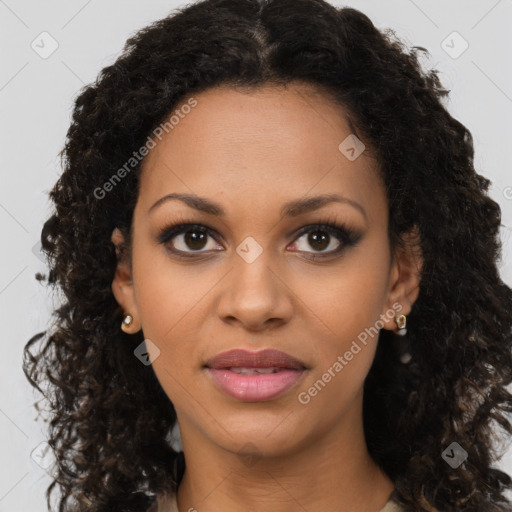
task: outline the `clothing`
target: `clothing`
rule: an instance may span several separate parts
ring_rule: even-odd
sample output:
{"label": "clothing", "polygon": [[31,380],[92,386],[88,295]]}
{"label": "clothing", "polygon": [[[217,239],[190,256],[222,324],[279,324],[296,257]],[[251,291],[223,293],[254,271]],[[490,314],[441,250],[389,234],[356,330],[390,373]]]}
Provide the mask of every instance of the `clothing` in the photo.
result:
{"label": "clothing", "polygon": [[[175,495],[160,495],[150,508],[145,512],[179,512]],[[377,512],[403,512],[405,509],[400,505],[396,499],[397,495],[396,491],[393,491],[390,496],[386,504]]]}

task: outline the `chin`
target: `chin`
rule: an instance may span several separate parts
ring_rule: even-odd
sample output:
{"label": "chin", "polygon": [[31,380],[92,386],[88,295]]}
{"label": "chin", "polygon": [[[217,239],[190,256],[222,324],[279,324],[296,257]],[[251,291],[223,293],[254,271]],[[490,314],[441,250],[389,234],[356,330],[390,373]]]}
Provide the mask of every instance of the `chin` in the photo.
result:
{"label": "chin", "polygon": [[239,453],[250,456],[252,451],[254,455],[269,457],[284,455],[300,445],[305,432],[304,423],[298,424],[296,415],[285,409],[268,412],[260,409],[250,412],[240,412],[222,415],[223,421],[220,426],[210,422],[209,427],[216,426],[215,432],[210,432],[208,436],[212,439],[217,439],[217,443],[225,449],[233,453]]}

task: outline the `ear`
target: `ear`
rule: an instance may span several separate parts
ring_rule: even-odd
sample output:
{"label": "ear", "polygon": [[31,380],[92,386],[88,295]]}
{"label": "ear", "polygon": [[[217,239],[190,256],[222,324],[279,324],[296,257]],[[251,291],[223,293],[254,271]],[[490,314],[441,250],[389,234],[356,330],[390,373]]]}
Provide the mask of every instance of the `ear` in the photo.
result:
{"label": "ear", "polygon": [[125,332],[134,333],[140,330],[140,319],[136,301],[129,258],[126,250],[124,237],[120,230],[116,227],[112,233],[111,240],[116,248],[117,264],[114,278],[112,284],[112,290],[116,300],[123,310],[125,315],[130,315],[133,319],[132,323],[128,326],[124,326],[123,329]]}
{"label": "ear", "polygon": [[423,258],[421,253],[419,229],[415,225],[412,229],[401,236],[404,243],[404,247],[397,247],[394,251],[390,274],[388,298],[386,304],[386,309],[381,316],[384,328],[396,332],[398,328],[394,316],[390,318],[389,311],[395,311],[397,317],[401,314],[408,315],[419,294],[420,289],[421,273],[423,266]]}

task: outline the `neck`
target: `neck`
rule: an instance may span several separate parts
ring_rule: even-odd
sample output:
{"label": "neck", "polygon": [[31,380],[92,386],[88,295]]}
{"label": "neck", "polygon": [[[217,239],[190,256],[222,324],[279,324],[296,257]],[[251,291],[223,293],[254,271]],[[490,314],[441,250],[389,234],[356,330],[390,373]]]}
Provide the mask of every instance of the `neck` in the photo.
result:
{"label": "neck", "polygon": [[322,435],[315,434],[315,439],[303,439],[301,445],[285,455],[275,456],[234,453],[214,443],[184,420],[180,421],[181,437],[186,460],[186,469],[177,496],[179,509],[206,512],[225,510],[232,512],[245,512],[249,510],[257,512],[295,512],[300,509],[315,512],[330,510],[357,510],[361,512],[378,512],[387,502],[394,487],[388,476],[377,466],[368,453],[363,433],[362,416],[362,393],[334,428]]}

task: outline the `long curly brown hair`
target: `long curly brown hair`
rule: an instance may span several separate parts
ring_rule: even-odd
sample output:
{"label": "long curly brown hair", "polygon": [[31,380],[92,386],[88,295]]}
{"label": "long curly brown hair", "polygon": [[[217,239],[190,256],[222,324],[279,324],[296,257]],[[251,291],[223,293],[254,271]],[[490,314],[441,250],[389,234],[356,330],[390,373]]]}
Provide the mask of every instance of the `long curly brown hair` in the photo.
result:
{"label": "long curly brown hair", "polygon": [[[419,296],[410,313],[405,349],[394,334],[384,329],[364,390],[364,431],[371,456],[393,481],[407,510],[474,511],[512,510],[504,492],[512,487],[509,475],[491,466],[499,459],[498,432],[507,440],[512,430],[507,414],[512,412],[512,396],[505,387],[512,382],[512,290],[500,280],[497,264],[501,256],[499,205],[486,194],[490,181],[475,172],[473,140],[469,130],[447,112],[441,101],[451,92],[443,88],[436,70],[425,71],[417,58],[423,47],[408,48],[391,29],[378,30],[366,15],[352,8],[337,8],[322,0],[207,0],[188,5],[139,31],[127,41],[121,56],[78,94],[62,155],[63,172],[49,195],[56,208],[42,229],[41,240],[49,267],[49,276],[35,275],[62,291],[62,300],[47,331],[36,334],[24,347],[23,371],[50,404],[49,442],[56,459],[54,478],[46,493],[48,508],[53,490],[60,489],[59,511],[142,511],[164,490],[176,491],[180,475],[171,470],[182,455],[172,445],[171,432],[177,421],[175,409],[158,382],[151,366],[142,365],[132,352],[144,339],[142,332],[129,336],[119,329],[123,314],[111,290],[117,258],[110,236],[116,226],[123,232],[129,252],[132,216],[137,197],[140,162],[102,198],[97,194],[183,99],[220,84],[250,87],[296,81],[312,84],[345,109],[359,138],[375,153],[383,172],[389,206],[389,237],[392,248],[400,243],[400,235],[416,225],[420,231],[423,266]],[[454,469],[440,455],[454,441],[468,453],[466,461]],[[400,354],[404,349],[413,356],[408,365],[401,361]],[[38,342],[37,355],[30,350]]]}

